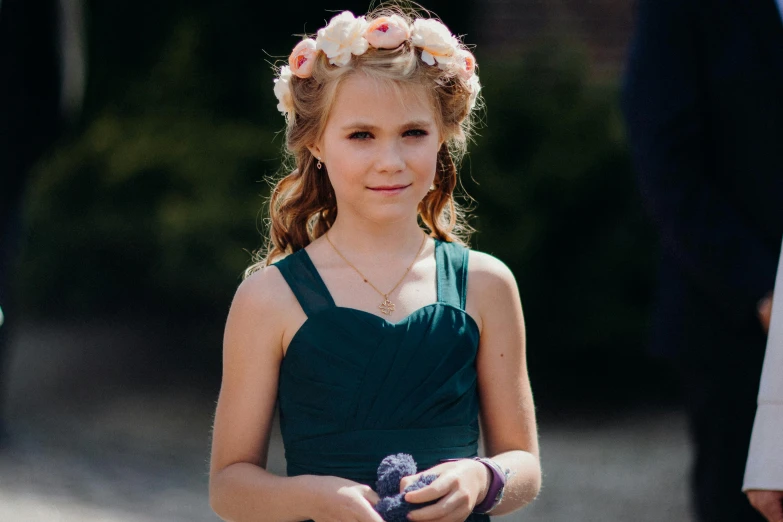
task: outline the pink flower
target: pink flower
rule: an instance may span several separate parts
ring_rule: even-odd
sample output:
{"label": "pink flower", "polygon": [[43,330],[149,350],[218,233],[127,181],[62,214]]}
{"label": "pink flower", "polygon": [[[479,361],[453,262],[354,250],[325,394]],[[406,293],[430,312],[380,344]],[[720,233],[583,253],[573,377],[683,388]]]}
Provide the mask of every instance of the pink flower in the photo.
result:
{"label": "pink flower", "polygon": [[458,49],[455,54],[455,64],[457,72],[463,80],[469,80],[474,75],[476,64],[476,59],[469,51],[462,49]]}
{"label": "pink flower", "polygon": [[365,34],[366,39],[372,47],[380,49],[394,49],[410,38],[410,28],[407,22],[403,18],[398,15],[392,15],[389,17],[380,17],[370,22]]}
{"label": "pink flower", "polygon": [[288,60],[290,69],[295,76],[302,78],[307,78],[311,76],[317,53],[315,40],[311,39],[305,39],[295,46]]}

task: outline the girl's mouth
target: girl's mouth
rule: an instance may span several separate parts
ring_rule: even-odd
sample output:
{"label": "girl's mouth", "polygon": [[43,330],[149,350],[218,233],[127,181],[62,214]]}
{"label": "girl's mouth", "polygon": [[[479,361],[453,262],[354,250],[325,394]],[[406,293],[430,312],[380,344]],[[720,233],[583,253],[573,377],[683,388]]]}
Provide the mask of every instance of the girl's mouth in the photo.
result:
{"label": "girl's mouth", "polygon": [[391,185],[372,187],[367,187],[372,191],[386,195],[395,195],[400,193],[412,184],[402,185],[398,184],[396,185]]}

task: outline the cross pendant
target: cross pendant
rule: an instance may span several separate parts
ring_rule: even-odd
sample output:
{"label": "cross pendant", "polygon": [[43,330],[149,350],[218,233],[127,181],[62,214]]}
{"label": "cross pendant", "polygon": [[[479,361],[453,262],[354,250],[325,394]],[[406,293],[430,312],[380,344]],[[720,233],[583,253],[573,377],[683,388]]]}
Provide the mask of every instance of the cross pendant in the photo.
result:
{"label": "cross pendant", "polygon": [[386,299],[379,305],[379,308],[383,314],[387,315],[391,315],[394,310],[395,310],[395,304],[388,300],[388,298],[384,298]]}

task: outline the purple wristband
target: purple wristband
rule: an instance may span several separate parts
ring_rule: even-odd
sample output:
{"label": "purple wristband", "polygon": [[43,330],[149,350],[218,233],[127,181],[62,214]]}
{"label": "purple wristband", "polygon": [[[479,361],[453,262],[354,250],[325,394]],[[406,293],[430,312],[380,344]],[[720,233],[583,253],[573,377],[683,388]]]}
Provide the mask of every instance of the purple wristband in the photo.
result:
{"label": "purple wristband", "polygon": [[[506,481],[506,476],[501,467],[489,458],[476,457],[472,457],[472,460],[476,460],[485,465],[492,475],[492,478],[485,497],[483,501],[475,506],[473,510],[474,514],[486,514],[499,504],[502,498]],[[445,462],[463,460],[458,458],[442,459],[441,462]]]}

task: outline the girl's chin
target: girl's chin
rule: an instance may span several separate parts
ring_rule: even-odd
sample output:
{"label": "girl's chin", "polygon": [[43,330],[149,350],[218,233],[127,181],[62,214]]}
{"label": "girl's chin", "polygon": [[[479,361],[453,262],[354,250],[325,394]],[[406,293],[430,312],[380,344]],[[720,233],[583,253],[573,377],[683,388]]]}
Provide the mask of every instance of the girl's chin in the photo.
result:
{"label": "girl's chin", "polygon": [[[405,222],[417,216],[419,202],[426,196],[426,192],[419,196],[411,191],[411,187],[407,187],[400,196],[386,197],[377,194],[369,193],[359,201],[350,202],[342,201],[344,205],[358,216],[379,223],[387,224],[391,222]],[[338,200],[338,214],[341,206]]]}
{"label": "girl's chin", "polygon": [[380,203],[365,209],[364,216],[374,222],[386,224],[396,222],[405,222],[418,214],[418,205],[402,204],[388,204]]}

